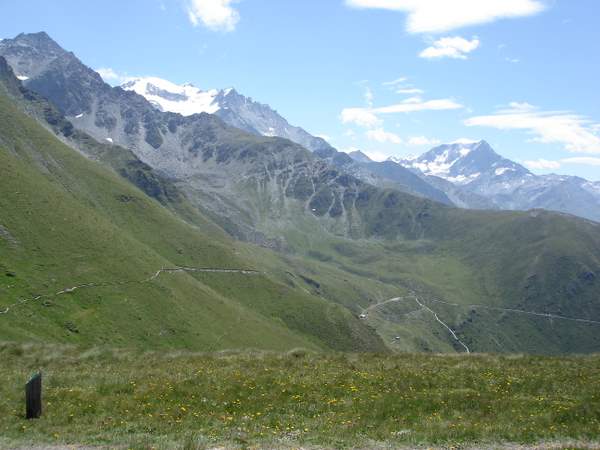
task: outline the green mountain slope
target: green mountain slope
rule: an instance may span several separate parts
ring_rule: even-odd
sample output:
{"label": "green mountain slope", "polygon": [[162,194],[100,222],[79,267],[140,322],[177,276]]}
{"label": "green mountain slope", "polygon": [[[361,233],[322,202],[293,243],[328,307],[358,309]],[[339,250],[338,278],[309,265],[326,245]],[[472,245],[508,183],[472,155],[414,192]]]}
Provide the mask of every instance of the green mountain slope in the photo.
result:
{"label": "green mountain slope", "polygon": [[[375,328],[389,348],[401,351],[595,352],[600,350],[600,228],[598,224],[564,215],[535,211],[522,213],[460,210],[389,189],[376,188],[285,139],[254,136],[226,125],[219,118],[206,114],[184,117],[156,110],[142,97],[104,84],[98,75],[43,34],[18,36],[18,45],[3,41],[3,52],[14,66],[29,68],[27,86],[52,99],[61,112],[72,118],[72,124],[45,112],[41,116],[61,137],[93,159],[98,159],[165,205],[174,214],[240,253],[236,256],[268,273],[269,280],[279,286],[285,286],[315,307],[310,314],[290,295],[260,297],[269,289],[246,282],[242,291],[227,278],[196,274],[206,286],[263,314],[281,319],[289,328],[313,336],[324,336],[338,348],[373,348],[369,326]],[[339,327],[329,328],[331,314],[322,313],[334,303],[342,305]],[[107,136],[122,147],[97,144],[85,132],[103,141]],[[146,242],[154,249],[161,245],[153,231]],[[243,241],[257,243],[262,247],[231,241],[222,231]],[[104,211],[113,215],[112,206]]]}
{"label": "green mountain slope", "polygon": [[124,346],[212,349],[242,347],[284,349],[296,346],[362,350],[383,349],[374,333],[341,308],[274,281],[262,273],[212,272],[164,272],[152,279],[159,269],[177,267],[261,270],[246,258],[240,256],[232,242],[206,219],[204,229],[187,224],[108,169],[88,160],[60,142],[31,118],[24,115],[6,95],[0,94],[0,274],[0,339],[31,340],[54,340],[88,344],[109,343]]}

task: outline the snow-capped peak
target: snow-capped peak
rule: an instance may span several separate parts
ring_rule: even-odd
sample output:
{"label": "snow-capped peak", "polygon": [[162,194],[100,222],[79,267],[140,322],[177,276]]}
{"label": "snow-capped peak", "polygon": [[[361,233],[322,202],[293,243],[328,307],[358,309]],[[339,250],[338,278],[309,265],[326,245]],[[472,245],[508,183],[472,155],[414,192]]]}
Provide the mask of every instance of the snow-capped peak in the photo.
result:
{"label": "snow-capped peak", "polygon": [[464,185],[480,179],[487,179],[497,177],[504,179],[518,174],[523,175],[529,173],[526,169],[511,161],[501,157],[483,140],[477,141],[461,139],[452,143],[441,145],[412,160],[405,159],[400,163],[407,167],[416,169],[425,174],[440,177],[457,184]]}
{"label": "snow-capped peak", "polygon": [[404,157],[390,156],[386,160],[389,161],[399,164],[403,165],[410,164],[410,162],[415,160],[419,158],[419,155],[410,154]]}
{"label": "snow-capped peak", "polygon": [[157,77],[143,77],[131,79],[120,87],[125,90],[132,91],[146,98],[152,106],[162,111],[174,112],[186,116],[201,113],[215,114],[228,124],[246,131],[260,135],[272,137],[276,136],[289,139],[313,151],[331,148],[328,143],[311,135],[301,128],[292,126],[281,116],[269,106],[255,102],[249,97],[241,95],[232,87],[221,90],[215,89],[204,91],[189,83],[179,85]]}
{"label": "snow-capped peak", "polygon": [[140,95],[144,96],[147,100],[160,110],[174,112],[186,116],[202,112],[211,113],[215,113],[220,109],[220,105],[215,100],[219,93],[219,91],[215,89],[204,91],[189,83],[178,85],[169,81],[156,77],[144,77],[131,80],[122,85],[122,89],[133,91]]}

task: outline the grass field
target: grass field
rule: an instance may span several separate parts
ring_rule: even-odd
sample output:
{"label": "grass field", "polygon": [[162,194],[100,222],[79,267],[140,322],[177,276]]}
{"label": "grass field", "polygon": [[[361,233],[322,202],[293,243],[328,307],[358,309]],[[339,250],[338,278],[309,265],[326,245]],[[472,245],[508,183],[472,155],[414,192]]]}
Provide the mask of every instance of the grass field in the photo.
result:
{"label": "grass field", "polygon": [[[346,309],[264,273],[249,276],[232,273],[171,273],[148,281],[160,268],[191,267],[265,270],[249,249],[242,258],[239,248],[250,247],[231,239],[197,211],[192,225],[185,222],[110,169],[84,157],[58,140],[34,120],[26,116],[10,98],[0,93],[0,340],[28,342],[60,342],[83,346],[102,345],[143,349],[187,349],[213,351],[228,348],[255,348],[284,351],[297,346],[344,351],[381,350],[385,348],[380,338]],[[91,285],[88,289],[72,290],[74,286]],[[185,201],[172,209],[186,209]],[[70,288],[66,296],[56,294]]]}
{"label": "grass field", "polygon": [[[4,344],[0,346],[0,448],[22,448],[35,444],[63,445],[72,444],[141,449],[228,447],[332,447],[336,448],[447,447],[497,448],[505,443],[555,445],[559,448],[596,448],[600,439],[600,357],[472,356],[339,354],[316,354],[300,350],[284,354],[260,352],[198,354],[184,353],[149,353],[95,349],[79,350],[74,347]],[[39,368],[44,374],[44,415],[40,420],[24,421],[23,383]]]}

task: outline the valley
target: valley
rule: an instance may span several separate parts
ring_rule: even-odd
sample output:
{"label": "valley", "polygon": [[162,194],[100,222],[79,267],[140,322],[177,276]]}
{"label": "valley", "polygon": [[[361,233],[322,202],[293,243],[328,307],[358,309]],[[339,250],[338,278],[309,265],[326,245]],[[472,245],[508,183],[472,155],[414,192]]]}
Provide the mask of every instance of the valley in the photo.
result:
{"label": "valley", "polygon": [[[395,351],[489,351],[562,353],[595,351],[600,345],[595,322],[600,315],[597,300],[600,240],[597,223],[543,211],[513,212],[461,210],[395,189],[393,185],[371,184],[333,150],[311,152],[288,140],[241,131],[206,113],[183,116],[157,110],[142,97],[104,84],[97,75],[44,34],[20,35],[14,43],[2,40],[0,51],[28,77],[24,88],[7,65],[4,73],[7,115],[4,142],[16,157],[42,162],[35,167],[60,181],[66,190],[59,195],[71,197],[73,191],[88,204],[81,217],[99,216],[127,234],[169,262],[143,266],[146,273],[160,273],[159,268],[219,267],[229,272],[186,270],[177,275],[219,298],[223,296],[269,321],[276,318],[314,343],[338,349],[384,349]],[[374,320],[360,321],[361,311],[378,302],[413,292],[431,309],[433,300],[441,301],[434,313],[406,316],[400,304],[379,309]],[[107,277],[89,270],[87,279],[63,278],[63,286],[93,286],[119,296],[119,286],[141,300],[129,280],[144,279],[139,269],[129,277]],[[52,139],[36,129],[31,119],[17,119],[21,113],[31,116],[86,159],[61,144],[51,144],[59,153],[45,154],[20,135],[6,135],[8,125],[26,123],[39,139]],[[38,297],[43,278],[21,282],[1,307]],[[67,330],[62,340],[97,342],[95,332],[84,336]],[[28,239],[19,233],[21,225],[2,222],[3,228],[25,245]],[[107,191],[107,182],[115,186],[134,185],[108,199],[97,195]],[[337,324],[326,329],[312,322],[318,309],[330,312],[319,319]],[[65,312],[68,323],[87,322],[85,314]],[[275,300],[260,287],[263,282],[280,291]],[[82,171],[102,174],[92,192],[89,176]],[[189,252],[189,239],[211,249]],[[230,272],[241,268],[261,273],[242,281],[246,274]],[[68,296],[93,297],[92,290],[77,290]],[[560,316],[584,319],[570,324],[552,319]],[[6,165],[37,183],[48,177],[26,175]],[[103,285],[110,279],[123,279],[123,285]],[[518,309],[539,315],[514,315]],[[169,279],[157,278],[153,282],[172,284]],[[39,95],[55,99],[56,108]],[[8,254],[19,254],[6,242]],[[16,271],[8,259],[5,270]],[[67,92],[79,92],[83,95],[72,98]],[[259,348],[272,348],[267,339]],[[41,60],[45,69],[34,69]],[[143,339],[152,347],[153,338]],[[496,155],[484,144],[488,155]],[[10,102],[17,102],[20,114]]]}
{"label": "valley", "polygon": [[597,66],[588,47],[598,32],[591,3],[533,0],[265,2],[225,0],[69,2],[0,2],[0,239],[0,450],[390,449],[600,449],[600,177],[600,129],[595,92]]}

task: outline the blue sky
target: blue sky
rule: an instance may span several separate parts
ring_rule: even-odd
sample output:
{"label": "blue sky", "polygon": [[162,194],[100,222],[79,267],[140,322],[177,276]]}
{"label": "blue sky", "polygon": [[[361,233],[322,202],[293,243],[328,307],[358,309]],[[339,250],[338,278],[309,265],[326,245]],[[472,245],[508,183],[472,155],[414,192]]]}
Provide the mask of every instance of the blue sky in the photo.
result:
{"label": "blue sky", "polygon": [[0,4],[0,38],[12,37],[21,32],[45,31],[92,68],[113,71],[112,85],[129,76],[158,76],[177,83],[191,82],[202,89],[234,87],[240,92],[273,107],[292,123],[303,127],[313,134],[326,136],[340,150],[358,148],[377,158],[421,153],[437,143],[462,139],[487,139],[500,154],[523,163],[537,173],[565,173],[600,181],[600,61],[598,55],[600,4],[597,0],[140,0],[88,2],[69,0],[3,0]]}

